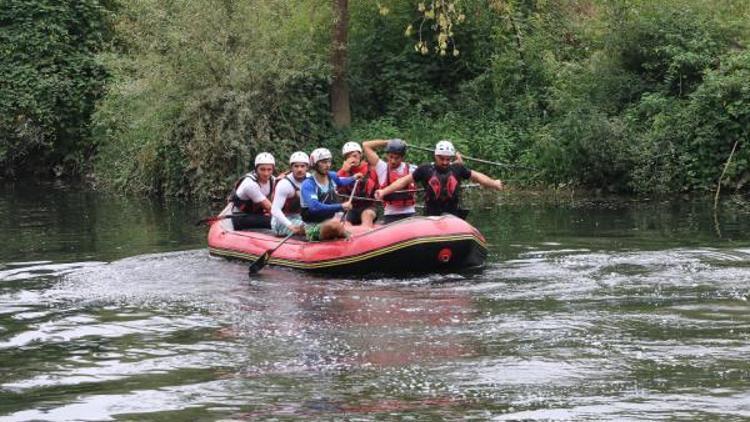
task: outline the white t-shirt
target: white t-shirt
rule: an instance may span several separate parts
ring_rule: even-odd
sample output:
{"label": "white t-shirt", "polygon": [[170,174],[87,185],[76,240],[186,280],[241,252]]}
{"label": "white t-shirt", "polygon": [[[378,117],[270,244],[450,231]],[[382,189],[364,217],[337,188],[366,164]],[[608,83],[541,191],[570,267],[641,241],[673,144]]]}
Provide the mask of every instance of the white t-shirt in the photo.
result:
{"label": "white t-shirt", "polygon": [[[253,203],[261,203],[271,193],[271,184],[270,179],[265,183],[259,185],[257,182],[253,181],[250,177],[246,177],[241,183],[236,192],[238,197],[242,200],[252,200]],[[240,212],[235,206],[234,212]]]}
{"label": "white t-shirt", "polygon": [[298,182],[291,174],[276,182],[277,183],[272,204],[272,228],[278,223],[281,223],[285,226],[289,226],[292,222],[284,215],[283,208],[287,199],[294,197],[295,193],[295,185],[298,192],[301,187],[301,185],[305,178]]}
{"label": "white t-shirt", "polygon": [[[400,207],[389,204],[384,206],[384,215],[394,215],[410,213],[415,213],[416,210],[415,206]],[[381,159],[377,163],[375,168],[378,178],[379,186],[382,186],[387,182],[389,167],[387,163]],[[409,174],[413,173],[417,166],[411,164],[407,164],[402,162],[398,169],[398,173],[403,174],[405,166],[409,165]]]}

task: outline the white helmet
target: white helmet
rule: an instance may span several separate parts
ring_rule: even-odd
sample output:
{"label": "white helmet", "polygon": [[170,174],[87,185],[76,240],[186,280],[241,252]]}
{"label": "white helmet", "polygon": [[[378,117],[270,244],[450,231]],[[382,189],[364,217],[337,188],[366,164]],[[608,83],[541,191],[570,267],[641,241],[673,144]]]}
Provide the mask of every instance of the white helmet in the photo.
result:
{"label": "white helmet", "polygon": [[268,164],[276,166],[275,165],[275,160],[273,156],[269,153],[267,152],[262,152],[255,156],[254,166],[256,167],[263,164]]}
{"label": "white helmet", "polygon": [[319,161],[328,159],[332,159],[332,155],[330,151],[326,148],[317,148],[311,152],[310,157],[310,165],[313,166]]}
{"label": "white helmet", "polygon": [[296,152],[295,152],[291,155],[289,160],[289,164],[300,163],[305,163],[303,164],[309,165],[310,159],[308,155],[304,152],[302,151],[298,151]]}
{"label": "white helmet", "polygon": [[450,141],[446,140],[441,140],[436,144],[434,154],[440,156],[448,156],[452,157],[455,156],[455,149],[453,145]]}
{"label": "white helmet", "polygon": [[360,145],[356,142],[347,142],[343,145],[342,150],[342,155],[345,156],[350,153],[355,151],[358,152],[362,153],[363,151]]}

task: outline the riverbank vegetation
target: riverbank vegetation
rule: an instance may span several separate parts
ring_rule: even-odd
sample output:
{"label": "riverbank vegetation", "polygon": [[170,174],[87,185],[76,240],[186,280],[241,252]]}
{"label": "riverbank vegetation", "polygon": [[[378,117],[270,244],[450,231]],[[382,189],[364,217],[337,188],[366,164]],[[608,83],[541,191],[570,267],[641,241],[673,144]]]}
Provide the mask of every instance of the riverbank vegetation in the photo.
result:
{"label": "riverbank vegetation", "polygon": [[[101,188],[167,196],[222,197],[233,180],[247,168],[254,154],[268,149],[282,162],[292,150],[327,146],[336,150],[346,140],[397,137],[425,146],[447,137],[468,155],[534,168],[480,168],[519,185],[582,186],[614,192],[667,193],[714,189],[735,142],[739,143],[724,177],[725,193],[744,188],[750,180],[750,16],[745,0],[455,0],[440,2],[407,0],[351,1],[347,3],[346,78],[352,125],[331,119],[331,88],[336,66],[331,64],[334,22],[340,22],[341,2],[260,0],[252,1],[208,0],[202,2],[89,0],[81,2],[61,2],[56,14],[33,13],[18,6],[0,11],[3,48],[13,53],[11,62],[3,61],[0,127],[0,161],[7,176],[25,169],[56,168],[64,174],[88,174]],[[50,24],[62,32],[54,43],[37,34]],[[428,161],[430,156],[413,151],[413,161]],[[28,23],[20,23],[14,13],[28,15]],[[59,4],[37,0],[23,4]]]}

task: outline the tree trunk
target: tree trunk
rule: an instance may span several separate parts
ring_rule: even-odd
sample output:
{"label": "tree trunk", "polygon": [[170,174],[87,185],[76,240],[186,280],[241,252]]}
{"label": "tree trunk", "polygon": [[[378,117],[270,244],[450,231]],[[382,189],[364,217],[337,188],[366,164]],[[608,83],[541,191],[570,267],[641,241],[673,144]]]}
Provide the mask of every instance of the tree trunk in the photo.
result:
{"label": "tree trunk", "polygon": [[349,17],[348,12],[348,0],[333,0],[334,21],[332,51],[332,62],[333,76],[330,89],[331,103],[331,109],[334,126],[338,128],[350,127],[351,122],[351,114],[349,100],[349,89],[347,79],[347,55],[348,21]]}

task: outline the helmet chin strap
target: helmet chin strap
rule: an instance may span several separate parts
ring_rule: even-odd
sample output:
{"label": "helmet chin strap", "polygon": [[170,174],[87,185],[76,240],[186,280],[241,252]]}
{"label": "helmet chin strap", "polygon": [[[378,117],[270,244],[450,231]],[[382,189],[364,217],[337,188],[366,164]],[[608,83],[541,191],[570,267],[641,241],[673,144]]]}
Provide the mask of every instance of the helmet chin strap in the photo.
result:
{"label": "helmet chin strap", "polygon": [[318,163],[316,163],[313,168],[313,171],[318,174],[322,176],[325,175],[327,175],[327,172],[322,172],[319,168],[321,167],[319,167]]}

